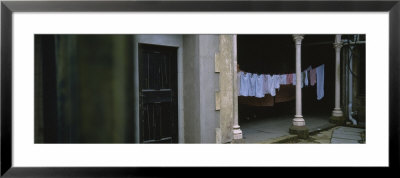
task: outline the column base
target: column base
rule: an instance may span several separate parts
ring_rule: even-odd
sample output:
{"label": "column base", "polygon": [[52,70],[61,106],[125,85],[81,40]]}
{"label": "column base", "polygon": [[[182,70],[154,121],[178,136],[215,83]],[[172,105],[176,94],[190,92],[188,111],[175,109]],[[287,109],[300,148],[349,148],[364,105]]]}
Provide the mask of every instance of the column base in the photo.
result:
{"label": "column base", "polygon": [[299,138],[304,139],[308,138],[309,134],[309,131],[307,127],[305,126],[298,126],[292,125],[289,129],[289,133],[292,134],[294,134],[298,136]]}
{"label": "column base", "polygon": [[329,120],[329,122],[337,125],[345,125],[346,123],[346,118],[342,116],[331,116]]}
{"label": "column base", "polygon": [[334,110],[332,112],[332,116],[337,117],[342,117],[343,116],[343,112],[342,112],[341,108],[334,108]]}
{"label": "column base", "polygon": [[233,132],[233,136],[234,140],[236,140],[243,139],[242,130],[241,132],[240,128],[236,128],[236,130],[234,127]]}

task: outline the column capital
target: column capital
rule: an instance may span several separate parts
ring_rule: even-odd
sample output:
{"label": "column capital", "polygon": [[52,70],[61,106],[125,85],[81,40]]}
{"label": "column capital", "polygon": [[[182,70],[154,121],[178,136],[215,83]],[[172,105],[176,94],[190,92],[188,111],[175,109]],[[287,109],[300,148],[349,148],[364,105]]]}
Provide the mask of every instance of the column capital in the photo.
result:
{"label": "column capital", "polygon": [[334,41],[333,45],[336,50],[340,50],[340,49],[343,45],[343,43],[341,39],[341,35],[340,34],[336,34],[338,35],[335,35],[335,43]]}
{"label": "column capital", "polygon": [[293,36],[292,34],[293,40],[294,40],[296,45],[301,45],[302,40],[304,39],[304,35],[302,34],[294,34]]}
{"label": "column capital", "polygon": [[337,49],[341,49],[343,46],[343,42],[339,41],[341,42],[337,42],[333,43],[334,48]]}

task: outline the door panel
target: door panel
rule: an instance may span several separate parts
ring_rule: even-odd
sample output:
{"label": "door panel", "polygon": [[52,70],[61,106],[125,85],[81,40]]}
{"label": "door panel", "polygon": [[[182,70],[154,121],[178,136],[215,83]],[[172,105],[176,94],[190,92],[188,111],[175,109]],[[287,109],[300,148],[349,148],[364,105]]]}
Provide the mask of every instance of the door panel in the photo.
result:
{"label": "door panel", "polygon": [[139,78],[140,82],[139,90],[140,94],[140,143],[177,143],[178,139],[178,129],[177,125],[178,121],[177,114],[177,63],[177,48],[143,44],[139,44],[139,56],[140,74]]}

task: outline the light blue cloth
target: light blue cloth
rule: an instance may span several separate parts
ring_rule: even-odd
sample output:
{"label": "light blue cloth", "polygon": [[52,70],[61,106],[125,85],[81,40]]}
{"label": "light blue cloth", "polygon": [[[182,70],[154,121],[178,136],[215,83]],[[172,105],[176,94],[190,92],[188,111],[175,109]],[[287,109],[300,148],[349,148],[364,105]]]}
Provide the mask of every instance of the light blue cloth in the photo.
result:
{"label": "light blue cloth", "polygon": [[296,73],[291,74],[293,75],[293,85],[296,85],[297,81],[297,77]]}
{"label": "light blue cloth", "polygon": [[280,75],[274,75],[272,76],[274,83],[274,85],[275,89],[279,89],[280,87]]}
{"label": "light blue cloth", "polygon": [[264,86],[263,88],[264,94],[265,95],[266,94],[270,94],[270,90],[269,81],[270,79],[268,78],[271,78],[270,75],[266,74],[264,74],[264,84],[263,82]]}
{"label": "light blue cloth", "polygon": [[248,96],[249,94],[250,80],[251,74],[249,73],[242,73],[240,76],[240,90],[239,95],[242,96]]}
{"label": "light blue cloth", "polygon": [[308,80],[309,76],[308,74],[311,69],[312,69],[310,65],[304,72],[305,74],[305,78],[304,82],[305,86],[308,86],[309,84],[309,78]]}
{"label": "light blue cloth", "polygon": [[258,98],[263,98],[264,96],[264,75],[260,74],[262,75],[256,75],[256,83],[255,96]]}
{"label": "light blue cloth", "polygon": [[241,76],[243,72],[237,72],[237,95],[240,96],[240,90]]}
{"label": "light blue cloth", "polygon": [[316,68],[317,84],[317,99],[320,100],[324,97],[324,64],[321,65]]}
{"label": "light blue cloth", "polygon": [[305,86],[306,86],[310,85],[308,83],[308,71],[306,70],[303,72],[305,76],[304,82]]}
{"label": "light blue cloth", "polygon": [[286,85],[287,83],[287,78],[286,74],[282,74],[281,76],[280,74],[280,84],[282,85]]}
{"label": "light blue cloth", "polygon": [[266,76],[268,80],[266,81],[268,81],[267,86],[267,91],[271,96],[275,96],[276,94],[275,82],[276,82],[274,78],[275,77],[273,77],[270,75],[266,75],[265,78]]}
{"label": "light blue cloth", "polygon": [[252,74],[250,78],[250,84],[248,96],[255,96],[256,92],[256,86],[257,74]]}

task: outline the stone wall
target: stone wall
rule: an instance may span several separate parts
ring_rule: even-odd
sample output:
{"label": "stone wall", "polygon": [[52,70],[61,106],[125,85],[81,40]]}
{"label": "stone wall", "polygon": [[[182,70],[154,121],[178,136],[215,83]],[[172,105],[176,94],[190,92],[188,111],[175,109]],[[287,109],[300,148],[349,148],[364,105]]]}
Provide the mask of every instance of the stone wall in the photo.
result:
{"label": "stone wall", "polygon": [[[234,89],[235,84],[234,79],[234,72],[237,66],[234,66],[233,47],[233,35],[220,35],[219,44],[219,53],[216,54],[215,59],[215,72],[219,73],[219,90],[216,94],[216,110],[220,110],[220,121],[219,128],[216,129],[216,134],[217,143],[227,143],[232,141],[233,137],[233,133],[232,131],[234,122],[235,110],[234,98],[235,94]],[[237,112],[237,106],[236,109]]]}

